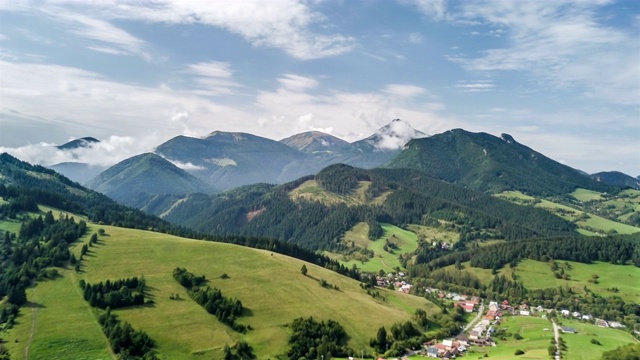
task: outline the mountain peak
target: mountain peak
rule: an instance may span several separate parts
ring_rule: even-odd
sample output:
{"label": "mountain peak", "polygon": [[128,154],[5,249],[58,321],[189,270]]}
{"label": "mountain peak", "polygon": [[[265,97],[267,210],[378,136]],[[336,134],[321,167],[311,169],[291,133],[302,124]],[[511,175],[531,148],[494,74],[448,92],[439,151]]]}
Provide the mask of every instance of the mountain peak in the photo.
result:
{"label": "mountain peak", "polygon": [[408,142],[413,139],[427,137],[428,135],[420,131],[413,128],[409,123],[399,119],[394,119],[388,124],[382,127],[375,133],[369,137],[356,143],[364,142],[380,151],[399,150]]}
{"label": "mountain peak", "polygon": [[290,147],[303,152],[309,153],[326,152],[330,153],[336,150],[344,149],[350,147],[349,143],[332,135],[317,131],[310,131],[298,134],[297,134],[287,138],[280,140],[280,142]]}
{"label": "mountain peak", "polygon": [[62,145],[57,146],[55,147],[61,150],[69,150],[79,148],[91,147],[94,143],[99,143],[100,141],[92,137],[82,137],[84,138],[75,139],[68,142]]}

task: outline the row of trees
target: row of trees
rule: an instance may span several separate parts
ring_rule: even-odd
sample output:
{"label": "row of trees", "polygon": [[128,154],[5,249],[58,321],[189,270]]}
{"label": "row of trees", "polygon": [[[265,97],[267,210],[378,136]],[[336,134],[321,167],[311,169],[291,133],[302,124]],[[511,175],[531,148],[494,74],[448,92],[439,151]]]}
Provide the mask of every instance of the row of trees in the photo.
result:
{"label": "row of trees", "polygon": [[236,323],[236,318],[243,314],[243,307],[241,301],[237,299],[225,297],[219,289],[208,286],[204,288],[200,286],[205,280],[204,276],[196,276],[183,268],[176,268],[173,272],[174,279],[186,288],[189,295],[194,301],[200,305],[209,313],[216,316],[219,321],[229,326],[236,331],[244,333],[249,329],[246,326]]}
{"label": "row of trees", "polygon": [[114,309],[131,306],[144,304],[145,300],[144,294],[145,290],[145,282],[144,278],[139,279],[136,277],[112,281],[108,280],[94,284],[87,283],[83,280],[80,280],[80,287],[82,287],[84,299],[93,307],[97,307],[103,309]]}
{"label": "row of trees", "polygon": [[110,309],[106,309],[108,310],[99,316],[99,322],[114,352],[124,359],[133,359],[156,360],[157,358],[153,349],[154,345],[154,341],[142,330],[134,330],[130,324],[122,321],[112,314]]}

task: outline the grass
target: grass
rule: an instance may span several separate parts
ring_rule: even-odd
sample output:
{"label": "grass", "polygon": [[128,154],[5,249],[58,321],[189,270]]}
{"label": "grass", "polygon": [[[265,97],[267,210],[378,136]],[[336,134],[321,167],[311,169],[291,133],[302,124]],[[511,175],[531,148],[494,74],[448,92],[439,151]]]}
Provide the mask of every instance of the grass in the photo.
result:
{"label": "grass", "polygon": [[[105,226],[90,225],[89,236],[100,227],[105,229],[108,236],[100,236],[100,244],[91,248],[83,263],[83,273],[77,274],[63,271],[60,279],[39,284],[30,291],[29,299],[43,306],[37,310],[37,322],[30,352],[46,354],[43,358],[55,358],[51,349],[63,348],[61,344],[68,343],[68,352],[75,346],[92,349],[85,358],[107,358],[106,347],[93,315],[81,297],[77,283],[80,278],[92,283],[112,279],[135,276],[145,276],[149,289],[149,296],[156,304],[114,311],[122,319],[131,323],[134,328],[144,330],[156,341],[163,359],[187,359],[220,358],[224,344],[232,345],[239,340],[245,340],[252,346],[258,358],[262,359],[285,353],[290,333],[286,325],[298,317],[312,317],[322,320],[332,319],[340,322],[351,337],[349,343],[354,349],[367,348],[369,340],[378,328],[409,319],[416,309],[421,308],[432,314],[439,311],[436,306],[422,298],[380,289],[380,293],[387,300],[374,299],[361,289],[358,282],[307,262],[308,276],[300,275],[301,261],[278,254],[233,245],[183,239],[163,234]],[[185,290],[172,278],[172,271],[177,266],[184,267],[196,274],[205,274],[211,286],[220,288],[224,295],[240,299],[247,310],[246,315],[238,319],[239,323],[251,326],[255,329],[244,335],[235,332],[219,322],[189,298]],[[24,351],[23,342],[31,327],[28,310],[11,333],[12,339],[19,338],[14,357]],[[319,278],[338,286],[339,290],[322,288],[318,283]],[[183,300],[175,301],[168,297],[177,292]],[[78,243],[71,251],[78,252],[82,243]],[[220,279],[222,273],[229,274],[229,279]]]}
{"label": "grass", "polygon": [[[501,329],[506,329],[506,333],[514,334],[518,333],[522,336],[522,340],[515,340],[511,335],[504,340],[494,337],[497,343],[497,347],[471,347],[469,353],[464,357],[477,358],[487,353],[489,359],[509,360],[518,359],[549,359],[547,349],[550,344],[550,340],[553,336],[553,331],[551,322],[545,319],[535,317],[519,316],[510,316],[502,319],[502,323],[496,328]],[[515,351],[519,349],[525,351],[525,354],[518,356],[514,355]]]}
{"label": "grass", "polygon": [[[513,202],[522,205],[533,205],[550,211],[568,220],[576,223],[579,227],[578,232],[587,235],[598,235],[615,232],[621,234],[629,234],[640,232],[640,228],[615,221],[562,204],[542,199],[537,199],[531,196],[523,194],[517,191],[506,191],[496,195],[496,196]],[[625,221],[636,212],[640,212],[640,191],[631,189],[623,191],[615,197],[611,198],[606,198],[603,194],[589,190],[583,189],[577,189],[569,195],[582,202],[601,201],[601,204],[596,207],[609,210],[615,209],[613,217],[620,221]]]}
{"label": "grass", "polygon": [[413,224],[407,226],[409,230],[410,230],[420,237],[420,236],[424,237],[427,242],[440,241],[438,242],[453,243],[459,241],[459,233],[452,231],[446,230],[441,228],[437,228]]}
{"label": "grass", "polygon": [[[583,294],[585,286],[590,290],[603,296],[619,296],[626,301],[635,302],[640,302],[640,287],[636,284],[640,284],[640,268],[629,265],[614,265],[609,263],[597,262],[590,264],[557,260],[558,265],[569,275],[570,280],[556,279],[548,263],[526,259],[520,262],[516,268],[517,279],[523,282],[524,286],[530,289],[560,287],[570,286],[577,294]],[[599,276],[598,283],[589,282],[592,278],[592,273]],[[615,288],[619,289],[618,294],[606,289]],[[566,268],[565,262],[569,264],[571,269]]]}
{"label": "grass", "polygon": [[[366,223],[358,223],[343,236],[342,240],[345,244],[368,249],[374,251],[374,257],[365,262],[353,259],[346,261],[342,261],[341,255],[331,254],[336,258],[342,262],[345,266],[350,267],[355,264],[359,268],[365,271],[373,272],[377,272],[382,269],[387,272],[391,271],[397,267],[403,268],[398,256],[405,253],[411,253],[417,249],[417,235],[411,231],[405,230],[393,225],[387,224],[381,224],[383,230],[383,234],[380,238],[373,241],[369,240],[367,236],[368,232],[368,227]],[[395,250],[393,254],[384,250],[385,240],[387,239],[397,245],[400,248]]]}
{"label": "grass", "polygon": [[579,188],[569,195],[573,196],[576,199],[583,202],[598,200],[600,200],[603,198],[601,193],[595,191]]}
{"label": "grass", "polygon": [[376,205],[381,205],[392,192],[388,191],[373,199],[367,199],[366,192],[370,187],[372,182],[366,181],[359,181],[357,187],[348,195],[342,195],[331,192],[324,189],[314,180],[308,180],[289,192],[290,198],[294,200],[302,199],[312,201],[317,201],[327,205],[343,203],[349,206],[353,206],[369,204]]}
{"label": "grass", "polygon": [[[571,320],[563,319],[561,321],[563,326],[568,326],[573,328],[578,332],[575,334],[560,334],[567,346],[567,350],[564,354],[564,359],[569,360],[581,360],[598,359],[606,351],[612,350],[620,346],[633,342],[638,342],[630,334],[620,330],[599,327],[593,324]],[[591,339],[599,341],[601,345],[592,344]]]}

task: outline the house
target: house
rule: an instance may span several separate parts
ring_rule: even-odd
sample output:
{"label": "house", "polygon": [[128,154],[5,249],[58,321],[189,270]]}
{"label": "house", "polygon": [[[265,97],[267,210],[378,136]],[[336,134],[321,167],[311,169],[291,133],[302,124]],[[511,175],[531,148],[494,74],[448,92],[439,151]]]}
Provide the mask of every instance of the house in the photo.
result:
{"label": "house", "polygon": [[581,316],[582,315],[578,312],[576,311],[572,313],[572,316],[577,318]]}
{"label": "house", "polygon": [[427,348],[427,356],[429,357],[438,358],[438,349],[433,346],[431,346]]}
{"label": "house", "polygon": [[626,327],[626,326],[620,323],[615,321],[611,321],[610,323],[609,321],[609,327],[616,328],[622,328]]}
{"label": "house", "polygon": [[563,333],[571,334],[575,334],[576,332],[574,328],[565,326],[561,326],[561,329]]}
{"label": "house", "polygon": [[442,344],[450,348],[451,347],[453,346],[453,339],[446,339],[442,341]]}
{"label": "house", "polygon": [[456,340],[459,342],[460,346],[468,346],[469,344],[469,337],[464,334],[462,334],[458,336],[457,335]]}
{"label": "house", "polygon": [[468,304],[466,303],[462,305],[462,307],[465,311],[469,313],[474,311],[474,305],[472,304]]}
{"label": "house", "polygon": [[525,316],[530,316],[530,311],[526,310],[520,310],[520,315]]}
{"label": "house", "polygon": [[544,312],[544,308],[540,305],[538,306],[534,309],[538,312]]}
{"label": "house", "polygon": [[469,334],[469,339],[472,340],[477,340],[481,334],[477,331],[471,331]]}
{"label": "house", "polygon": [[595,325],[602,327],[607,327],[609,326],[607,322],[607,321],[600,319],[596,319],[595,321]]}
{"label": "house", "polygon": [[592,318],[592,316],[590,315],[583,315],[582,318],[583,320],[590,321]]}
{"label": "house", "polygon": [[570,311],[566,309],[562,309],[561,311],[561,315],[565,317],[569,317],[570,315]]}

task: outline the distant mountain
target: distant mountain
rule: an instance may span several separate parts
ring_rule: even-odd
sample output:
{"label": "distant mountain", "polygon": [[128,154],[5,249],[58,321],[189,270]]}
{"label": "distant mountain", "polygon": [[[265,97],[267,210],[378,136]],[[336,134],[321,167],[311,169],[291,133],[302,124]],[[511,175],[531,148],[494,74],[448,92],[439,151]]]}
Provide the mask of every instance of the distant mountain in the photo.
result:
{"label": "distant mountain", "polygon": [[381,128],[372,135],[362,140],[357,141],[353,143],[354,147],[360,151],[369,152],[373,151],[384,152],[391,152],[400,150],[412,139],[428,137],[428,135],[420,131],[413,128],[410,124],[399,119],[394,119],[392,122]]}
{"label": "distant mountain", "polygon": [[591,175],[592,178],[599,182],[611,185],[626,187],[630,187],[636,189],[640,189],[640,177],[636,178],[617,171],[611,171],[607,172],[602,172],[596,173]]}
{"label": "distant mountain", "polygon": [[334,136],[324,133],[316,131],[311,131],[294,135],[279,141],[282,143],[299,151],[312,154],[315,153],[338,153],[351,150],[351,144]]}
{"label": "distant mountain", "polygon": [[210,185],[221,190],[224,190],[244,185],[263,182],[270,183],[276,183],[284,167],[293,161],[303,159],[305,154],[273,140],[245,133],[236,133],[216,131],[202,139],[180,136],[172,139],[157,147],[156,153],[170,160],[189,165],[189,172]]}
{"label": "distant mountain", "polygon": [[89,147],[96,143],[99,143],[100,141],[92,137],[83,137],[85,138],[76,139],[68,142],[62,145],[56,146],[58,149],[63,150],[69,150],[84,147]]}
{"label": "distant mountain", "polygon": [[85,184],[89,181],[94,178],[107,169],[107,167],[96,165],[92,165],[84,163],[74,162],[65,162],[49,166],[47,167],[63,175],[72,180],[81,184]]}
{"label": "distant mountain", "polygon": [[572,168],[557,162],[517,142],[509,134],[503,134],[499,137],[484,133],[473,133],[460,129],[455,129],[426,138],[412,140],[398,156],[383,166],[387,168],[406,168],[420,170],[433,177],[481,191],[495,193],[507,190],[519,190],[526,193],[538,195],[555,195],[566,194],[578,187],[600,191],[615,191],[616,188],[600,183]]}
{"label": "distant mountain", "polygon": [[125,205],[140,208],[146,205],[154,196],[167,194],[178,195],[200,192],[213,192],[211,187],[165,159],[155,154],[147,153],[125,160],[109,168],[87,183],[87,187],[100,192]]}

